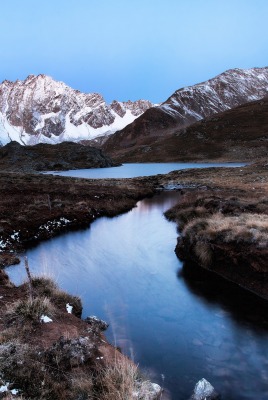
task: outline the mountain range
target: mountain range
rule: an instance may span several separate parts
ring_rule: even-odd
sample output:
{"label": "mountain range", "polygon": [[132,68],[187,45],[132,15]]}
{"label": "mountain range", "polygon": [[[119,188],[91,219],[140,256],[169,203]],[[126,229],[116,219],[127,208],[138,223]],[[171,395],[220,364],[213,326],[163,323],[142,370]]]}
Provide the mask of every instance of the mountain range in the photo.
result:
{"label": "mountain range", "polygon": [[100,136],[106,136],[122,128],[130,123],[153,104],[145,100],[121,102],[117,101],[107,104],[102,96],[97,93],[82,93],[69,87],[62,82],[55,81],[51,77],[44,75],[30,75],[23,81],[18,80],[14,82],[5,80],[0,85],[0,143],[3,145],[13,140],[25,145],[33,145],[39,143],[48,143],[53,144],[68,141],[92,140]]}
{"label": "mountain range", "polygon": [[[117,101],[107,104],[102,96],[96,93],[86,94],[73,89],[45,75],[30,75],[23,81],[4,81],[0,86],[0,146],[14,140],[24,145],[32,145],[40,143],[54,144],[66,141],[80,142],[84,144],[95,143],[118,162],[173,161],[196,159],[224,159],[227,152],[230,159],[246,159],[249,153],[245,155],[237,149],[232,151],[225,146],[225,153],[220,151],[225,142],[234,147],[247,137],[247,140],[256,140],[256,128],[261,135],[257,138],[262,141],[263,154],[266,150],[265,133],[266,125],[265,120],[268,91],[268,67],[247,69],[231,69],[207,81],[175,91],[166,101],[156,106],[146,100],[121,102]],[[243,137],[243,131],[247,131],[247,136]],[[230,109],[233,113],[227,114]],[[253,153],[257,156],[257,150]]]}
{"label": "mountain range", "polygon": [[[167,161],[169,152],[173,151],[172,159],[179,161],[184,154],[183,159],[195,158],[195,153],[187,142],[189,138],[185,133],[188,127],[200,120],[204,121],[218,114],[244,104],[264,98],[268,93],[268,67],[264,68],[254,68],[246,70],[238,69],[229,70],[205,82],[178,90],[163,103],[159,106],[150,108],[132,123],[110,137],[103,145],[103,149],[120,162],[131,161]],[[170,150],[166,150],[167,140],[171,146]],[[180,152],[181,144],[186,152]],[[182,143],[175,138],[180,136]],[[204,145],[208,146],[209,142]]]}

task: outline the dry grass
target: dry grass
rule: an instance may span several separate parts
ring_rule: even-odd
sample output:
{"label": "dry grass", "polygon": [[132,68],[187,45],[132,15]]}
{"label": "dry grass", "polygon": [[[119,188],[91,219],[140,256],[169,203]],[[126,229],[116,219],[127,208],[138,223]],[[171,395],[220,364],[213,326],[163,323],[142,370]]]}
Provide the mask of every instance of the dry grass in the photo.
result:
{"label": "dry grass", "polygon": [[32,277],[32,284],[35,297],[48,297],[53,305],[58,308],[65,310],[67,302],[73,306],[72,313],[80,318],[82,311],[82,303],[80,297],[71,295],[65,291],[59,289],[57,285],[51,278],[45,277]]}
{"label": "dry grass", "polygon": [[82,371],[78,371],[75,375],[75,376],[71,378],[71,382],[72,392],[73,392],[76,399],[83,400],[94,399],[94,380],[93,375],[91,375]]}
{"label": "dry grass", "polygon": [[[4,378],[6,382],[13,382],[25,399],[68,400],[147,400],[153,385],[148,381],[143,381],[139,374],[138,367],[122,355],[110,360],[104,359],[105,363],[95,362],[98,353],[98,338],[80,336],[73,338],[68,338],[68,334],[62,336],[47,348],[38,347],[37,342],[29,340],[32,334],[41,327],[40,318],[43,314],[50,317],[57,316],[60,311],[59,304],[65,306],[67,301],[74,305],[73,297],[59,290],[55,282],[48,278],[32,278],[32,299],[23,298],[7,305],[4,319],[8,327],[0,333],[0,377]],[[12,399],[12,395],[7,392],[5,399]]]}
{"label": "dry grass", "polygon": [[[214,240],[220,237],[224,243],[229,243],[234,241],[238,242],[253,243],[258,247],[263,247],[268,245],[268,215],[244,213],[237,216],[226,216],[220,213],[216,213],[204,221],[205,223],[202,227],[202,229],[197,230],[197,234],[199,237],[204,236],[209,240]],[[187,225],[182,235],[187,235],[191,231],[196,230],[197,225],[200,226],[202,221],[200,220],[196,220]]]}
{"label": "dry grass", "polygon": [[0,345],[0,372],[2,376],[4,376],[6,381],[13,382],[14,386],[20,390],[25,398],[29,399],[56,400],[65,400],[66,398],[64,391],[66,384],[63,379],[58,379],[50,370],[50,366],[44,363],[40,351],[29,344],[19,342],[17,339]]}
{"label": "dry grass", "polygon": [[213,254],[209,244],[204,242],[197,242],[195,245],[194,250],[196,255],[200,261],[201,264],[205,266],[209,266],[212,264]]}
{"label": "dry grass", "polygon": [[135,394],[136,388],[136,383],[138,379],[138,367],[125,358],[122,358],[119,360],[116,359],[114,363],[108,366],[100,373],[99,377],[99,381],[100,391],[98,399],[101,400],[111,400],[115,399],[120,400],[136,400]]}
{"label": "dry grass", "polygon": [[234,243],[246,245],[250,245],[254,244],[255,248],[262,249],[268,247],[268,215],[262,214],[241,213],[238,215],[229,216],[218,212],[206,218],[197,218],[192,220],[185,225],[181,235],[182,239],[188,243],[200,262],[200,264],[207,267],[213,265],[213,244],[227,244]]}
{"label": "dry grass", "polygon": [[42,315],[46,315],[50,317],[50,318],[54,316],[56,310],[54,306],[48,297],[37,297],[32,300],[30,299],[23,299],[7,305],[6,315],[7,321],[17,325],[22,325],[33,322],[39,323]]}

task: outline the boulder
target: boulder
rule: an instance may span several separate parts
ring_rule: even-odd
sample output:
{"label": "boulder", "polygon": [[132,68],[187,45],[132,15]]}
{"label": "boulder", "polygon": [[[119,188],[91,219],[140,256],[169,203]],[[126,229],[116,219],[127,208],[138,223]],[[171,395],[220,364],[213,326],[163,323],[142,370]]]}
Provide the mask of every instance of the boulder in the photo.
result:
{"label": "boulder", "polygon": [[142,382],[138,382],[134,392],[133,393],[133,398],[139,400],[160,400],[161,398],[162,389],[159,385],[155,383],[151,383],[150,381],[144,381]]}
{"label": "boulder", "polygon": [[85,317],[85,322],[87,322],[93,329],[97,329],[101,331],[105,331],[109,326],[110,325],[106,322],[100,319],[99,319],[95,316],[90,316],[86,318]]}
{"label": "boulder", "polygon": [[206,379],[203,378],[199,381],[198,381],[196,385],[193,393],[189,400],[216,400],[220,399],[220,395],[216,392],[214,388]]}

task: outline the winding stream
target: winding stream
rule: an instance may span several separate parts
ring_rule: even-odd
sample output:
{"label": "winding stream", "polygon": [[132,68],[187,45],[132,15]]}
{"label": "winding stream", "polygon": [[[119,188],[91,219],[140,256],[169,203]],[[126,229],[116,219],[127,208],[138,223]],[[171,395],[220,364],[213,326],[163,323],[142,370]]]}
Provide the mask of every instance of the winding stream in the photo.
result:
{"label": "winding stream", "polygon": [[[88,230],[72,232],[42,243],[27,252],[32,273],[36,274],[45,273],[55,278],[60,286],[71,293],[81,295],[84,307],[83,313],[84,317],[95,314],[111,324],[106,333],[107,338],[135,360],[141,368],[147,371],[152,379],[165,387],[173,400],[188,399],[196,382],[203,377],[210,381],[226,400],[254,399],[263,400],[268,398],[268,308],[266,304],[235,286],[229,285],[225,287],[217,283],[209,284],[204,280],[195,280],[187,278],[182,265],[175,255],[174,251],[177,235],[176,226],[164,218],[163,213],[180,199],[179,192],[162,192],[161,194],[139,202],[135,208],[127,213],[111,219],[102,218],[94,222]],[[7,269],[11,278],[17,285],[25,277],[23,264]]]}

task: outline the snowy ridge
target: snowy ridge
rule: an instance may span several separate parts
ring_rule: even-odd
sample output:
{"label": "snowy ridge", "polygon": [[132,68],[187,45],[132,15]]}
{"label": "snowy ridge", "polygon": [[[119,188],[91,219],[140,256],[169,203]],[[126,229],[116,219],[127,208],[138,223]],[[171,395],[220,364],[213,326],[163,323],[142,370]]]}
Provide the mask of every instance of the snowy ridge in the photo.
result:
{"label": "snowy ridge", "polygon": [[205,82],[192,86],[183,88],[178,90],[161,105],[159,107],[161,110],[177,119],[182,127],[188,125],[204,118],[229,109],[250,101],[258,100],[264,97],[268,94],[268,67],[264,68],[254,68],[246,70],[238,69],[229,70]]}
{"label": "snowy ridge", "polygon": [[94,139],[99,136],[108,135],[125,127],[149,108],[153,106],[149,101],[143,100],[123,102],[113,101],[109,106],[100,94],[95,93],[85,94],[71,88],[62,82],[58,82],[45,75],[30,75],[23,81],[5,81],[0,84],[0,145],[6,145],[10,140],[15,140],[22,144],[52,143],[53,144],[68,140],[75,141]]}

